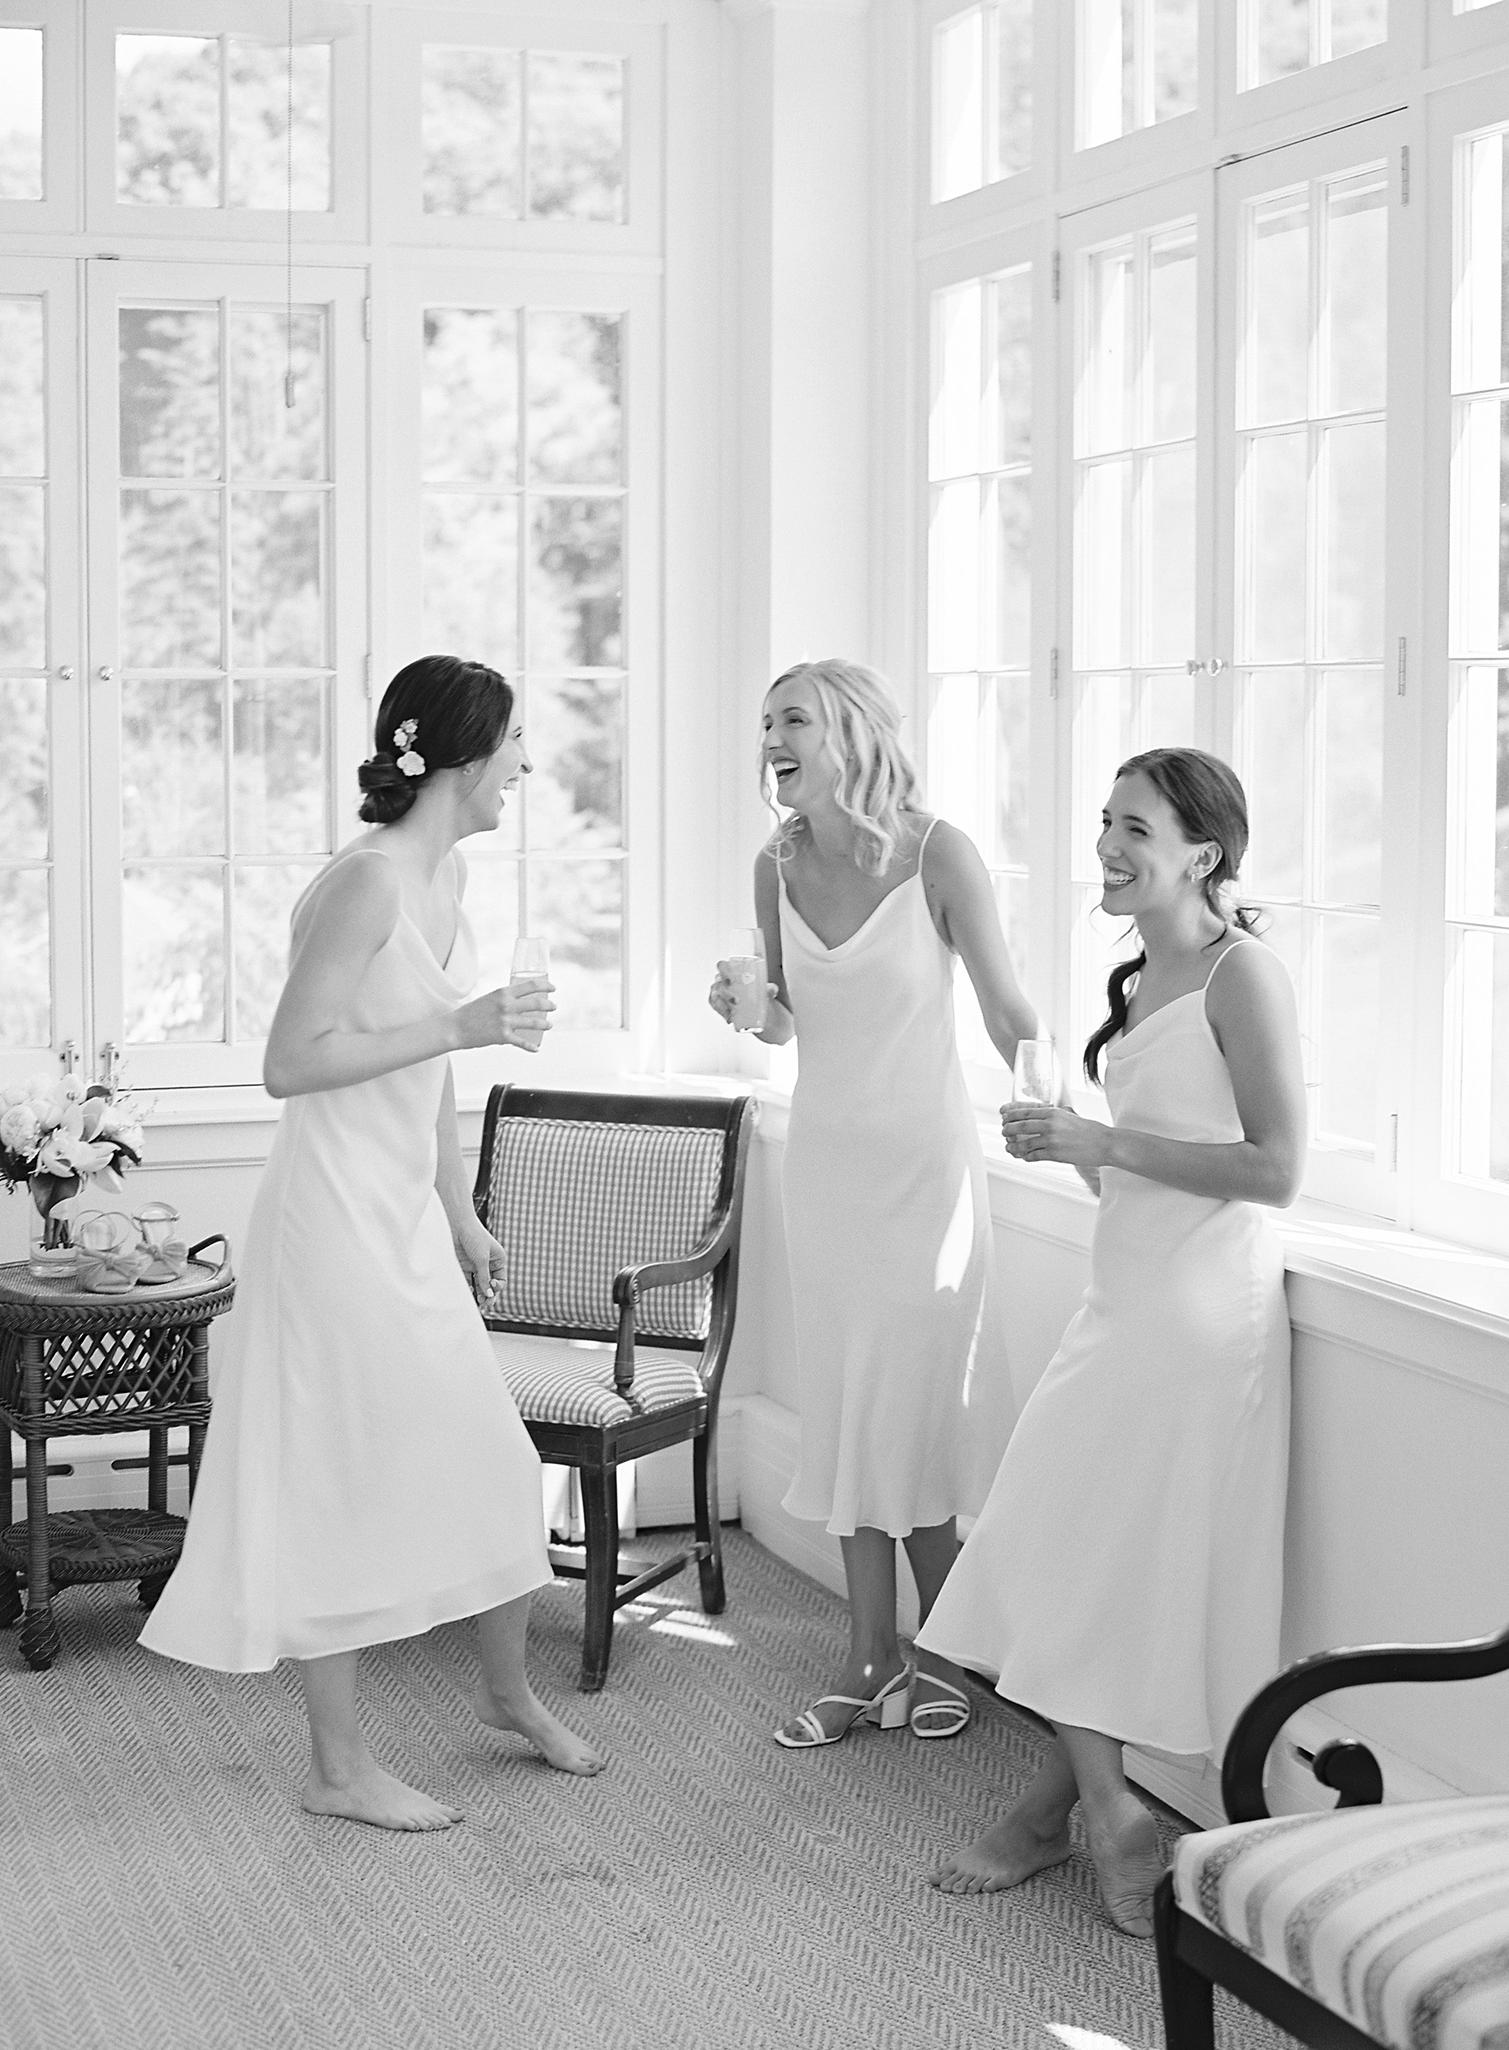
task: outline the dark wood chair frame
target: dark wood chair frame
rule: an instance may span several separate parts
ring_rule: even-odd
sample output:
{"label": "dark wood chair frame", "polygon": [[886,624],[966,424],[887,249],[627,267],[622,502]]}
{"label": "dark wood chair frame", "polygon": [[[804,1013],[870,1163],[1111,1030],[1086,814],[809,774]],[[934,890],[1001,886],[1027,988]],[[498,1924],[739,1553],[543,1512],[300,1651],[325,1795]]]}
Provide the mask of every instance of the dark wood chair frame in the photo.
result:
{"label": "dark wood chair frame", "polygon": [[[645,1340],[656,1348],[695,1351],[703,1395],[602,1426],[523,1420],[543,1461],[573,1467],[579,1475],[585,1531],[584,1546],[551,1546],[550,1557],[556,1572],[585,1580],[584,1645],[579,1687],[587,1692],[601,1690],[608,1671],[615,1611],[697,1561],[703,1610],[718,1615],[726,1607],[717,1488],[717,1429],[719,1400],[736,1314],[743,1191],[754,1118],[752,1098],[614,1093],[498,1085],[489,1093],[474,1200],[479,1217],[487,1223],[492,1161],[500,1120],[515,1117],[721,1130],[724,1140],[713,1223],[702,1241],[683,1258],[624,1267],[612,1279],[616,1326],[600,1330],[487,1318],[490,1329],[614,1343],[614,1385],[633,1408],[634,1354],[643,1294],[661,1286],[711,1275],[709,1330],[704,1340],[658,1334],[647,1314]],[[616,1471],[622,1463],[688,1440],[692,1447],[695,1542],[669,1559],[652,1563],[620,1559]]]}
{"label": "dark wood chair frame", "polygon": [[[1213,1986],[1220,1985],[1315,2050],[1378,2050],[1374,2039],[1269,1969],[1247,1951],[1183,1912],[1175,1900],[1171,1873],[1163,1876],[1155,1896],[1155,1937],[1166,2040],[1169,2050],[1211,2050],[1213,2039]],[[1399,1682],[1431,1682],[1486,1677],[1509,1669],[1509,1631],[1495,1636],[1440,1646],[1381,1645],[1319,1653],[1296,1662],[1264,1687],[1242,1712],[1226,1750],[1222,1777],[1223,1803],[1230,1822],[1258,1821],[1270,1815],[1263,1788],[1267,1756],[1287,1719],[1315,1698],[1350,1687]],[[1383,1778],[1372,1752],[1360,1741],[1340,1740],[1324,1745],[1310,1765],[1317,1780],[1339,1793],[1338,1807],[1373,1805],[1382,1801]]]}

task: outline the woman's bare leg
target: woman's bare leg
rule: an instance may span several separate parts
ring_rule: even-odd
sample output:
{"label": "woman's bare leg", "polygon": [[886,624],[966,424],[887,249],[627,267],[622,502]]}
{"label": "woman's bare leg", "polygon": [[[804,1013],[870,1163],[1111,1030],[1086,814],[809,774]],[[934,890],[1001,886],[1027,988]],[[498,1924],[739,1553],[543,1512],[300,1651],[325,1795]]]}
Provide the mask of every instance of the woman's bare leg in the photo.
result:
{"label": "woman's bare leg", "polygon": [[350,1651],[297,1662],[310,1729],[311,1761],[303,1793],[303,1807],[313,1813],[334,1815],[392,1829],[415,1831],[445,1828],[461,1820],[462,1812],[412,1788],[377,1766],[360,1728],[356,1703],[358,1652]]}
{"label": "woman's bare leg", "polygon": [[1115,1739],[1089,1729],[1060,1724],[1057,1734],[1071,1761],[1079,1788],[1089,1846],[1107,1911],[1116,1925],[1131,1936],[1152,1936],[1152,1895],[1163,1869],[1155,1820],[1130,1788],[1124,1774],[1122,1745]]}
{"label": "woman's bare leg", "polygon": [[941,1891],[963,1894],[1004,1890],[1053,1865],[1063,1862],[1072,1854],[1067,1822],[1080,1793],[1070,1753],[1056,1737],[1037,1775],[1014,1807],[973,1843],[947,1857],[931,1878]]}
{"label": "woman's bare leg", "polygon": [[602,1770],[607,1760],[556,1718],[536,1697],[526,1675],[525,1648],[531,1596],[525,1595],[478,1616],[478,1637],[482,1677],[472,1699],[475,1714],[488,1727],[516,1732],[527,1738],[551,1766],[587,1777]]}
{"label": "woman's bare leg", "polygon": [[[895,1540],[879,1529],[865,1527],[841,1539],[849,1603],[850,1655],[832,1692],[858,1699],[869,1700],[907,1663],[896,1631],[896,1577]],[[842,1727],[848,1712],[832,1710],[818,1713],[830,1734]],[[783,1727],[798,1735],[794,1720]]]}
{"label": "woman's bare leg", "polygon": [[[917,1590],[920,1627],[926,1620],[958,1555],[959,1548],[955,1518],[942,1523],[914,1530],[903,1541]],[[921,1686],[918,1699],[927,1700],[926,1675],[936,1675],[962,1690],[967,1682],[962,1669],[935,1653],[916,1647],[915,1652]]]}

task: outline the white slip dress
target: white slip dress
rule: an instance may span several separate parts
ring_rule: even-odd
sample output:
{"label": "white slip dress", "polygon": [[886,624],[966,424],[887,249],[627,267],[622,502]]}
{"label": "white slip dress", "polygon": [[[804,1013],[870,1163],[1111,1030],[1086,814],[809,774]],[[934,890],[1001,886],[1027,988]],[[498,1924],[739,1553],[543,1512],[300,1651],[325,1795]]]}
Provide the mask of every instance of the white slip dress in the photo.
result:
{"label": "white slip dress", "polygon": [[[514,1599],[552,1580],[544,1539],[539,1461],[495,1360],[436,1189],[436,1125],[447,1070],[442,1056],[355,1084],[288,1100],[255,1199],[223,1361],[212,1376],[213,1411],[182,1557],[140,1637],[151,1650],[227,1672],[269,1669],[284,1657],[311,1658],[411,1635]],[[344,1025],[353,1031],[388,1028],[454,1009],[475,977],[475,950],[458,902],[456,940],[444,968],[405,912],[351,994]],[[294,923],[324,879],[319,877],[294,910]]]}
{"label": "white slip dress", "polygon": [[799,1062],[782,1173],[783,1206],[801,1390],[799,1467],[783,1502],[787,1512],[843,1536],[871,1526],[899,1538],[980,1506],[1014,1414],[999,1309],[992,1283],[991,1230],[982,1152],[956,1049],[953,1006],[954,957],[935,929],[919,869],[885,897],[851,938],[828,948],[791,904],[782,875],[778,887],[783,966],[798,1036]]}
{"label": "white slip dress", "polygon": [[[1248,1204],[1189,1194],[1123,1171],[1104,1169],[1087,1296],[1019,1418],[988,1501],[917,1640],[928,1650],[997,1678],[997,1692],[1047,1718],[1178,1755],[1218,1752],[1243,1704],[1278,1668],[1288,1450],[1290,1337],[1281,1248],[1263,1213]],[[1120,1035],[1108,1047],[1106,1088],[1115,1123],[1158,1136],[1217,1145],[1243,1137],[1227,1068],[1205,1013],[1209,980]]]}

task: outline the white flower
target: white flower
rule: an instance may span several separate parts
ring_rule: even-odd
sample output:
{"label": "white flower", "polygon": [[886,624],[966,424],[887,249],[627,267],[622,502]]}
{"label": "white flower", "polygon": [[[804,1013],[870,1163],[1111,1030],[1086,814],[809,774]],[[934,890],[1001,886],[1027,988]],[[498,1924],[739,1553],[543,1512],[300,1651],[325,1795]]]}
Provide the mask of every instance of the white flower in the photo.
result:
{"label": "white flower", "polygon": [[408,750],[397,758],[396,766],[403,775],[411,778],[424,775],[426,766],[424,758],[416,752]]}
{"label": "white flower", "polygon": [[65,1177],[90,1175],[112,1164],[115,1156],[115,1146],[83,1138],[83,1114],[76,1104],[70,1104],[58,1126],[45,1134],[37,1155],[38,1171]]}
{"label": "white flower", "polygon": [[29,1105],[22,1103],[9,1105],[0,1115],[0,1143],[24,1158],[29,1158],[40,1140],[42,1130]]}

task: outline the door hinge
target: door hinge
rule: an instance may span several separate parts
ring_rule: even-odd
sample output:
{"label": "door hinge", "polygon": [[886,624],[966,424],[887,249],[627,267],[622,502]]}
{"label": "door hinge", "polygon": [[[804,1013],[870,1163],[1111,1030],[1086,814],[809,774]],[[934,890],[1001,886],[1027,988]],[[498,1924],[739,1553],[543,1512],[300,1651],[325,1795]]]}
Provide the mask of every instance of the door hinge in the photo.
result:
{"label": "door hinge", "polygon": [[1059,649],[1055,646],[1050,652],[1049,676],[1050,698],[1056,698],[1058,694],[1059,680]]}
{"label": "door hinge", "polygon": [[370,297],[365,297],[363,301],[362,324],[364,340],[370,342],[372,338],[372,301]]}
{"label": "door hinge", "polygon": [[1400,205],[1406,207],[1410,204],[1410,145],[1402,144],[1400,150]]}
{"label": "door hinge", "polygon": [[1390,1115],[1390,1171],[1394,1172],[1398,1170],[1399,1152],[1399,1115],[1395,1113]]}
{"label": "door hinge", "polygon": [[1399,636],[1397,641],[1396,662],[1396,696],[1403,697],[1407,692],[1407,637]]}
{"label": "door hinge", "polygon": [[1056,248],[1052,254],[1050,280],[1051,297],[1054,304],[1059,304],[1061,297],[1062,271],[1061,254]]}
{"label": "door hinge", "polygon": [[373,658],[369,651],[364,657],[363,674],[364,691],[369,703],[371,699],[373,683]]}

